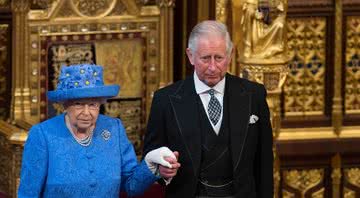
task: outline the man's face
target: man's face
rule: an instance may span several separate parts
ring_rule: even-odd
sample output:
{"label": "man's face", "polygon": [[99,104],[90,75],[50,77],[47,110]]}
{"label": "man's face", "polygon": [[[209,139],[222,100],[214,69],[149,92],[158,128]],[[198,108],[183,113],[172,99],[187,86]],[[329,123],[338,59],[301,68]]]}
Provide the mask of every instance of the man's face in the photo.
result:
{"label": "man's face", "polygon": [[196,73],[201,81],[211,87],[215,86],[218,82],[222,80],[226,73],[228,65],[230,64],[231,59],[231,55],[226,53],[226,43],[225,38],[217,35],[205,35],[207,36],[199,37],[197,43],[196,50],[197,51],[193,52],[188,48],[186,52],[190,62],[194,67]]}

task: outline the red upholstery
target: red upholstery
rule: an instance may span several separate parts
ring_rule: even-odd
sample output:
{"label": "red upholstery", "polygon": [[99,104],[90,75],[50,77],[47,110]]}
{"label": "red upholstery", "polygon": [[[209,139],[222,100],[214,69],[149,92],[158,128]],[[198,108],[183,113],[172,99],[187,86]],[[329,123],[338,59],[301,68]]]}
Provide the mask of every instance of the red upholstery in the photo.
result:
{"label": "red upholstery", "polygon": [[[154,184],[143,194],[145,195],[134,197],[137,198],[162,198],[166,197],[164,195],[164,187],[159,184]],[[125,193],[121,193],[120,196],[120,198],[127,198],[126,194]]]}
{"label": "red upholstery", "polygon": [[6,198],[9,197],[4,194],[5,193],[0,192],[0,198]]}

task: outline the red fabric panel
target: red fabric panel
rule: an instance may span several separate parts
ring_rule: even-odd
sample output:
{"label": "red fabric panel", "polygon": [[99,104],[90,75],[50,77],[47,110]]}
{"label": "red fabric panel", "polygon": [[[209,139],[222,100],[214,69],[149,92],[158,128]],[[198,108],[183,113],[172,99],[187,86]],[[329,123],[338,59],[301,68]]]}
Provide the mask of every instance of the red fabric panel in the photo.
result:
{"label": "red fabric panel", "polygon": [[[159,184],[154,184],[143,194],[145,195],[134,197],[135,198],[164,198],[164,187]],[[120,196],[120,198],[127,198],[126,193],[121,193]]]}

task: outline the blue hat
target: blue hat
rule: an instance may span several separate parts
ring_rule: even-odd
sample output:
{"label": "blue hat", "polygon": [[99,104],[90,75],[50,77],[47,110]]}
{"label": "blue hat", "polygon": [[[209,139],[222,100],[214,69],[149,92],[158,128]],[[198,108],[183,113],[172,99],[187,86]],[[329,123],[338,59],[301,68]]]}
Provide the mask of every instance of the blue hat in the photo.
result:
{"label": "blue hat", "polygon": [[78,99],[85,98],[94,98],[98,97],[105,98],[110,98],[118,95],[120,87],[119,85],[104,85],[103,78],[103,68],[102,66],[86,64],[78,64],[80,65],[62,66],[60,74],[58,81],[57,89],[53,91],[48,91],[47,95],[49,100],[55,102],[60,102],[68,100]]}

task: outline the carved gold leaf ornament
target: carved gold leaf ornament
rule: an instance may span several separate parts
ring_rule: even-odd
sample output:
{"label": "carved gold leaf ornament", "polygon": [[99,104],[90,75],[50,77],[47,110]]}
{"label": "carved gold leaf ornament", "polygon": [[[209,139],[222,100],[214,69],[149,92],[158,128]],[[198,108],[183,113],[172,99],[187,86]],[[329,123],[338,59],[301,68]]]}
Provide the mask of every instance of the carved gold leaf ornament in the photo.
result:
{"label": "carved gold leaf ornament", "polygon": [[42,9],[46,9],[52,6],[50,5],[57,0],[32,0],[32,6],[36,6],[38,8]]}
{"label": "carved gold leaf ornament", "polygon": [[0,0],[0,7],[8,7],[10,3],[10,0]]}
{"label": "carved gold leaf ornament", "polygon": [[346,198],[356,198],[356,194],[355,191],[348,189],[349,188],[344,188],[343,197]]}
{"label": "carved gold leaf ornament", "polygon": [[360,113],[360,84],[358,83],[360,80],[360,46],[358,45],[358,41],[360,34],[359,35],[360,29],[360,16],[351,16],[347,18],[346,24],[347,28],[346,40],[345,69],[345,112],[348,114],[356,114]]}
{"label": "carved gold leaf ornament", "polygon": [[84,17],[97,17],[106,16],[114,7],[117,1],[118,0],[71,0],[71,5],[77,14]]}
{"label": "carved gold leaf ornament", "polygon": [[316,186],[322,182],[324,178],[324,170],[322,169],[312,169],[310,170],[293,170],[285,171],[283,172],[284,176],[284,182],[289,186],[300,191],[303,195],[310,189]]}
{"label": "carved gold leaf ornament", "polygon": [[223,22],[221,23],[226,23],[227,14],[226,11],[226,7],[229,0],[216,0],[216,20]]}
{"label": "carved gold leaf ornament", "polygon": [[285,198],[295,198],[295,194],[290,192],[286,190],[282,190],[282,197]]}
{"label": "carved gold leaf ornament", "polygon": [[350,168],[348,169],[344,169],[344,174],[347,181],[353,185],[358,187],[359,189],[360,187],[360,168]]}
{"label": "carved gold leaf ornament", "polygon": [[[6,74],[7,72],[7,57],[9,52],[8,51],[8,37],[7,37],[9,29],[9,25],[7,24],[0,24],[0,102],[3,104],[4,101],[6,101],[7,96],[7,87],[9,79],[8,78]],[[0,118],[4,119],[5,120],[7,115],[9,111],[8,109],[2,106],[0,106]]]}
{"label": "carved gold leaf ornament", "polygon": [[321,189],[317,191],[312,194],[312,198],[324,198],[324,194],[325,188],[321,188]]}
{"label": "carved gold leaf ornament", "polygon": [[284,86],[284,108],[285,116],[314,115],[322,115],[325,107],[325,70],[326,36],[326,17],[309,18],[304,18],[288,19],[287,25],[288,27],[287,35],[290,60],[289,65],[290,71],[286,82]]}

